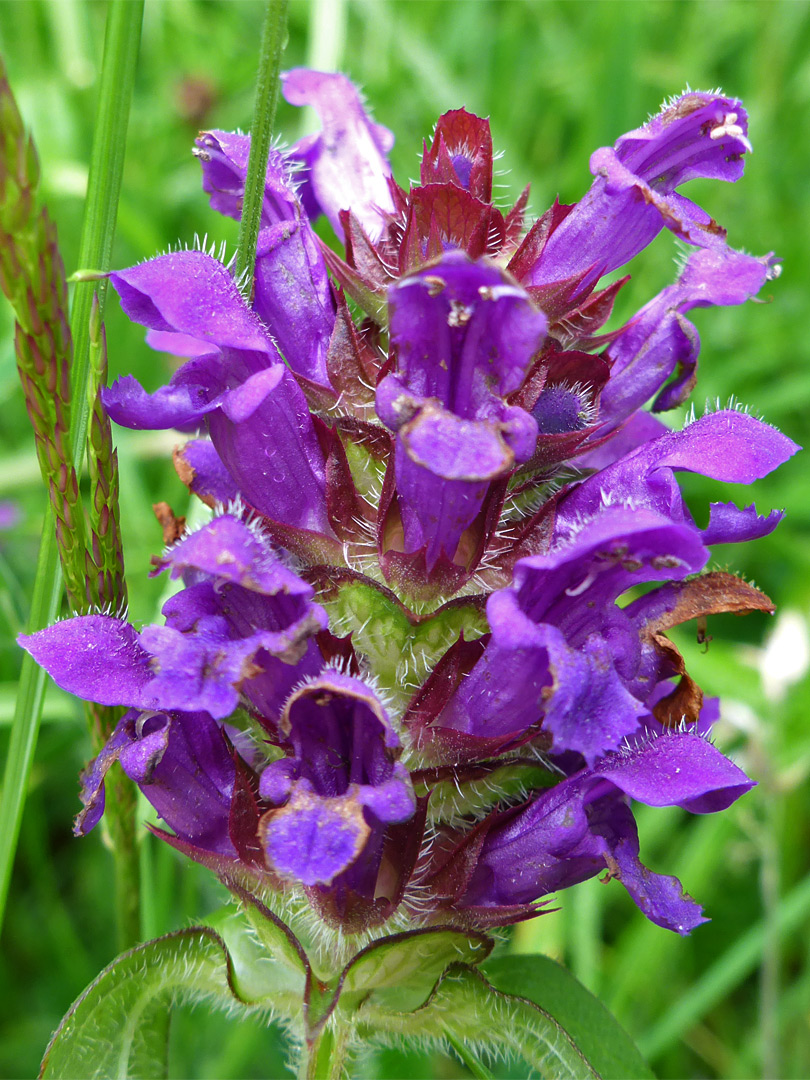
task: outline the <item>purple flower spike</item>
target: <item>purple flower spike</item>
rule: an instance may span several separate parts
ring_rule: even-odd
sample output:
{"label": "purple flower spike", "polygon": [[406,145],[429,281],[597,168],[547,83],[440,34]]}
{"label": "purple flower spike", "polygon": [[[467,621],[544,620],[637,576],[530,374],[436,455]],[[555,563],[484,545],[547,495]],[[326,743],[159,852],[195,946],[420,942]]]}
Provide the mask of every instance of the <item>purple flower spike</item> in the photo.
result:
{"label": "purple flower spike", "polygon": [[260,778],[260,795],[280,807],[267,813],[260,827],[269,861],[278,872],[309,885],[327,885],[356,860],[368,842],[386,826],[407,821],[414,815],[416,804],[407,769],[393,760],[400,743],[378,698],[364,682],[332,670],[327,670],[293,694],[285,707],[281,722],[292,748],[292,756],[270,764]]}
{"label": "purple flower spike", "polygon": [[[769,597],[729,571],[706,570],[710,544],[746,541],[769,534],[782,516],[720,500],[698,527],[676,481],[683,470],[726,483],[750,483],[768,474],[798,449],[791,440],[743,411],[719,410],[672,432],[654,414],[682,403],[694,385],[701,340],[689,314],[695,308],[742,304],[778,276],[777,260],[730,249],[720,226],[679,192],[693,178],[736,181],[750,146],[741,103],[718,93],[685,93],[641,127],[592,155],[593,185],[578,205],[554,204],[527,229],[528,186],[508,212],[492,204],[494,147],[489,122],[458,108],[443,115],[424,150],[419,181],[403,189],[390,174],[391,133],[372,121],[347,77],[298,68],[283,76],[286,99],[317,111],[322,129],[268,160],[253,281],[237,287],[230,269],[203,251],[178,251],[111,275],[125,313],[146,327],[148,345],[183,360],[167,384],[151,394],[128,376],[102,393],[111,418],[135,428],[179,428],[193,436],[173,457],[181,481],[215,512],[212,521],[190,534],[165,502],[154,507],[169,546],[152,564],[178,581],[157,624],[138,629],[111,615],[83,614],[19,640],[62,687],[93,701],[130,709],[84,776],[79,833],[93,827],[103,811],[105,774],[118,760],[174,832],[153,830],[176,849],[215,871],[243,902],[288,910],[330,980],[349,959],[343,991],[391,933],[404,940],[446,925],[475,934],[539,914],[538,900],[600,873],[619,880],[651,922],[684,934],[706,920],[677,880],[643,866],[631,800],[703,814],[724,810],[752,785],[707,739],[719,706],[691,676],[672,629],[724,613],[774,612]],[[631,259],[665,227],[693,246],[675,280],[618,329],[607,329],[626,276],[598,288],[599,278]],[[196,152],[213,209],[238,220],[242,216],[250,137],[213,130],[199,135]],[[324,213],[345,243],[340,256],[320,241],[311,223]],[[353,942],[364,956],[360,969],[350,960]]]}
{"label": "purple flower spike", "polygon": [[297,106],[312,106],[318,114],[322,127],[321,134],[307,137],[291,149],[289,157],[305,166],[303,198],[306,210],[312,217],[324,212],[338,236],[344,235],[338,214],[342,210],[351,210],[372,240],[378,239],[383,230],[385,213],[394,211],[394,206],[388,182],[391,172],[387,157],[395,139],[388,129],[372,121],[364,108],[358,90],[345,75],[325,73],[297,67],[282,75],[282,89],[287,102]]}
{"label": "purple flower spike", "polygon": [[743,154],[751,149],[747,136],[747,114],[738,100],[705,93],[689,92],[669,104],[646,125],[620,138],[613,148],[600,148],[591,157],[591,170],[596,178],[589,192],[573,209],[552,234],[539,259],[527,275],[525,283],[537,286],[582,277],[579,288],[584,291],[606,273],[623,265],[650,243],[665,225],[685,241],[707,248],[723,244],[724,231],[702,210],[674,190],[689,180],[699,176],[735,182],[743,173]]}

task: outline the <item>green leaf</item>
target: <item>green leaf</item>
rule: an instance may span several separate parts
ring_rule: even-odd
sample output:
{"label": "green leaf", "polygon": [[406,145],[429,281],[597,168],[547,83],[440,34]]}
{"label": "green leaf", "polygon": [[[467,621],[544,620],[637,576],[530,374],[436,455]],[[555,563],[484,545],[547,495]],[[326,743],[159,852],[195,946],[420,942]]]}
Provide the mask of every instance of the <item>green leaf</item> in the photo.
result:
{"label": "green leaf", "polygon": [[[522,1061],[528,1068],[522,1075],[538,1076],[547,1080],[598,1080],[600,1075],[570,1035],[554,1017],[530,1000],[501,992],[478,972],[464,965],[454,965],[442,976],[427,1002],[415,1010],[398,1012],[379,1007],[371,997],[357,1010],[358,1033],[372,1040],[376,1034],[396,1034],[430,1042],[445,1042],[464,1047],[463,1059],[478,1077],[494,1075],[481,1059],[506,1057]],[[625,1076],[650,1076],[649,1071]]]}
{"label": "green leaf", "polygon": [[264,986],[245,979],[235,982],[233,961],[221,937],[208,927],[195,927],[170,934],[125,952],[109,965],[71,1006],[45,1052],[40,1075],[43,1080],[67,1080],[78,1077],[102,1080],[153,1080],[166,1075],[168,1016],[171,999],[179,994],[204,997],[231,1006],[240,1004],[246,1007],[262,1003]]}
{"label": "green leaf", "polygon": [[[457,963],[476,964],[484,960],[492,948],[492,941],[481,933],[469,933],[453,928],[438,927],[409,932],[386,938],[369,946],[356,956],[346,968],[342,981],[339,1008],[354,1005],[374,991],[373,1001],[401,1010],[414,1009],[425,1002],[442,974],[450,966]],[[382,991],[392,991],[386,996]]]}
{"label": "green leaf", "polygon": [[489,961],[482,967],[486,977],[496,989],[528,999],[553,1016],[569,1034],[602,1080],[646,1080],[654,1075],[629,1036],[603,1004],[574,978],[565,968],[545,955],[502,956]]}
{"label": "green leaf", "polygon": [[291,933],[279,924],[272,923],[251,905],[243,911],[228,906],[206,919],[206,923],[222,937],[232,959],[234,987],[243,999],[255,1001],[272,997],[274,1008],[292,1016],[299,1015],[309,972],[306,958],[293,946]]}

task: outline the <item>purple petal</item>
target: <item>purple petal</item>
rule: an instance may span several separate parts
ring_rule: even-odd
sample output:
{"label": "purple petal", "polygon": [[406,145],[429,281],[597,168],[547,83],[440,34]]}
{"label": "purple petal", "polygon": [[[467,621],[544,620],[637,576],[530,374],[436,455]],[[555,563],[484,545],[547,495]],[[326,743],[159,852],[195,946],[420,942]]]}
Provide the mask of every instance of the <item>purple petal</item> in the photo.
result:
{"label": "purple petal", "polygon": [[303,219],[293,222],[283,222],[260,231],[258,243],[253,306],[272,334],[279,349],[292,370],[322,385],[330,385],[326,367],[326,356],[335,320],[335,305],[323,257],[308,222]]}
{"label": "purple petal", "polygon": [[[203,132],[196,140],[193,152],[202,165],[203,189],[209,194],[211,207],[221,213],[236,219],[241,219],[244,190],[250,147],[250,135],[218,131]],[[299,203],[290,179],[290,166],[278,151],[271,150],[269,155],[261,220],[262,226],[293,219],[300,213]]]}
{"label": "purple petal", "polygon": [[212,502],[226,505],[234,500],[238,494],[238,490],[232,477],[220,459],[212,443],[204,439],[189,440],[184,446],[175,452],[175,465],[184,483],[205,502]]}
{"label": "purple petal", "polygon": [[481,508],[491,481],[509,473],[514,463],[514,455],[495,425],[484,422],[461,420],[451,413],[428,405],[400,430],[396,443],[395,469],[397,492],[400,499],[406,551],[416,551],[427,545],[426,559],[429,571],[443,553],[452,560],[463,532],[473,521]]}
{"label": "purple petal", "polygon": [[119,721],[107,742],[98,755],[82,772],[80,796],[84,808],[78,815],[74,824],[74,836],[86,836],[97,824],[105,810],[105,792],[104,783],[107,772],[120,755],[122,749],[129,744],[134,736],[134,723],[137,713],[128,712]]}
{"label": "purple petal", "polygon": [[133,376],[124,376],[115,381],[109,388],[102,388],[102,401],[105,409],[111,419],[121,426],[136,430],[162,430],[171,428],[184,429],[198,425],[218,404],[219,396],[206,386],[168,385],[160,388],[153,394],[148,394]]}
{"label": "purple petal", "polygon": [[679,806],[693,813],[714,813],[725,809],[756,784],[710,743],[699,735],[678,732],[643,740],[599,762],[593,770],[593,775],[608,780],[630,797],[651,806]]}
{"label": "purple petal", "polygon": [[262,354],[266,358],[263,366],[278,360],[278,356],[257,317],[247,305],[227,269],[213,257],[203,252],[190,250],[163,255],[128,269],[110,275],[110,279],[120,296],[123,309],[129,318],[154,330],[181,334],[221,348]]}
{"label": "purple petal", "polygon": [[324,461],[306,401],[292,374],[286,366],[279,364],[254,375],[224,398],[221,407],[209,420],[212,440],[219,456],[249,503],[272,520],[333,536],[326,509]]}
{"label": "purple petal", "polygon": [[151,658],[140,642],[138,633],[124,620],[102,615],[89,615],[68,619],[30,635],[19,635],[17,640],[50,675],[61,688],[84,699],[111,706],[120,705],[151,707],[148,689],[153,677]]}
{"label": "purple petal", "polygon": [[[229,818],[235,780],[235,767],[232,752],[219,725],[205,712],[178,712],[170,718],[160,714],[144,715],[136,724],[138,739],[122,751],[120,760],[124,770],[136,783],[160,816],[178,837],[206,850],[224,854],[237,854],[229,836]],[[155,753],[152,744],[161,739],[163,748],[159,755]]]}
{"label": "purple petal", "polygon": [[[528,618],[536,622],[547,621],[565,627],[569,634],[582,633],[583,627],[598,625],[606,607],[631,587],[642,582],[681,578],[702,568],[709,556],[696,531],[687,525],[674,523],[666,516],[651,510],[607,506],[602,508],[592,519],[580,523],[576,534],[568,544],[554,546],[549,554],[521,559],[516,563],[512,589],[494,593],[488,604],[488,618],[498,618],[498,608],[510,596]],[[503,632],[505,640],[519,631],[506,621]]]}
{"label": "purple petal", "polygon": [[757,539],[769,534],[773,531],[784,516],[784,511],[775,510],[767,515],[758,516],[754,504],[740,510],[734,503],[711,503],[710,508],[710,519],[708,527],[703,532],[703,543],[708,546],[712,544],[741,542]]}
{"label": "purple petal", "polygon": [[640,446],[667,433],[670,429],[661,421],[647,412],[640,410],[631,415],[627,421],[607,442],[595,449],[581,454],[573,460],[572,464],[579,468],[599,470],[605,469]]}
{"label": "purple petal", "polygon": [[326,215],[338,235],[343,235],[338,212],[349,208],[359,220],[372,240],[379,238],[383,231],[384,213],[394,211],[394,206],[388,183],[391,172],[387,157],[394,141],[391,132],[371,120],[364,108],[357,90],[346,76],[297,68],[282,74],[282,89],[287,102],[297,106],[312,106],[318,114],[322,129],[318,136],[307,139],[304,147],[293,147],[289,155],[293,159],[299,157],[307,167],[305,182],[311,188],[309,195]]}
{"label": "purple petal", "polygon": [[611,876],[620,881],[644,915],[655,924],[685,936],[698,926],[708,921],[702,914],[702,908],[685,891],[677,877],[654,873],[642,864],[639,858],[639,844],[636,824],[630,809],[624,804],[605,801],[607,811],[602,822],[597,822],[594,814],[591,818],[592,828],[607,833],[611,848],[605,857]]}
{"label": "purple petal", "polygon": [[775,429],[747,414],[733,409],[705,415],[679,432],[669,432],[640,446],[607,468],[591,477],[570,492],[560,503],[556,526],[558,538],[578,529],[581,519],[595,514],[603,503],[603,491],[615,502],[620,503],[630,500],[638,507],[649,506],[676,519],[690,520],[671,470],[687,470],[724,482],[750,483],[767,475],[800,449],[794,442]]}
{"label": "purple petal", "polygon": [[160,569],[171,568],[171,577],[176,578],[192,570],[199,571],[223,583],[227,582],[251,591],[269,595],[280,593],[310,599],[314,589],[284,565],[267,542],[253,529],[231,514],[224,514],[182,539],[169,550],[159,564]]}
{"label": "purple petal", "polygon": [[260,829],[266,854],[271,865],[278,873],[294,878],[306,885],[328,885],[361,854],[371,829],[364,819],[362,805],[349,795],[340,798],[324,799],[310,793],[308,781],[300,781],[286,806],[267,812],[261,822]]}

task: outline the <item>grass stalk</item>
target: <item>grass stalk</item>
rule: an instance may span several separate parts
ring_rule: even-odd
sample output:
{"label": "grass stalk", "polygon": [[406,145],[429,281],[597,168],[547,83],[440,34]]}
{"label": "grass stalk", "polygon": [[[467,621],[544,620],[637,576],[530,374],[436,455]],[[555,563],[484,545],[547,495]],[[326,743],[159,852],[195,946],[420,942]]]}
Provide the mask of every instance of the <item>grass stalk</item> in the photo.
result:
{"label": "grass stalk", "polygon": [[287,41],[287,16],[288,0],[267,0],[263,25],[250,148],[236,258],[236,278],[248,296],[251,292],[269,154],[279,92],[279,78],[281,59]]}
{"label": "grass stalk", "polygon": [[[125,148],[130,105],[140,37],[144,0],[111,0],[109,7],[98,106],[78,264],[102,270],[109,269]],[[23,663],[0,804],[0,926],[3,919],[26,794],[37,741],[45,689],[45,674],[26,654]],[[89,419],[85,390],[89,371],[90,317],[93,297],[92,283],[76,285],[70,319],[74,350],[70,382],[73,402],[69,435],[70,450],[74,467],[79,469],[84,455]],[[62,580],[50,512],[44,524],[28,627],[29,633],[53,622],[59,608]],[[122,940],[137,940],[137,919],[121,912],[119,935]],[[117,874],[123,859],[127,863],[126,876],[132,880],[130,862],[137,868],[137,851],[116,854]],[[99,307],[103,310],[104,282],[99,286]],[[107,811],[115,817],[116,809],[110,805]]]}

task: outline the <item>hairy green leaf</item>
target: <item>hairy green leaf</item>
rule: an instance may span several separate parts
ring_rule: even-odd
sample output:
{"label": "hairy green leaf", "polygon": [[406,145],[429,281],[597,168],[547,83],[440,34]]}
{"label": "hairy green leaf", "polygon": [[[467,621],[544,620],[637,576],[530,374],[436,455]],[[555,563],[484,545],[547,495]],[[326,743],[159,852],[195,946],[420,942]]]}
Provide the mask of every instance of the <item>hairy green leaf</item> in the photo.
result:
{"label": "hairy green leaf", "polygon": [[496,989],[527,999],[554,1016],[574,1041],[602,1080],[646,1080],[654,1075],[629,1036],[603,1004],[583,986],[563,967],[548,957],[540,955],[501,956],[487,962],[483,968],[485,976]]}
{"label": "hairy green leaf", "polygon": [[168,1016],[171,1000],[177,996],[205,997],[230,1007],[261,1005],[265,987],[254,976],[236,981],[233,961],[221,937],[208,927],[196,927],[176,932],[131,949],[114,960],[78,998],[61,1022],[45,1053],[40,1075],[43,1080],[59,1080],[80,1077],[95,1080],[153,1080],[166,1075]]}
{"label": "hairy green leaf", "polygon": [[[454,965],[445,973],[424,1006],[408,1012],[391,1010],[377,1006],[371,998],[358,1011],[358,1033],[368,1038],[382,1033],[410,1036],[416,1039],[464,1046],[466,1062],[508,1057],[525,1063],[526,1075],[538,1076],[544,1080],[596,1080],[600,1074],[561,1024],[547,1012],[532,1001],[501,992],[476,971],[464,965]],[[482,1064],[476,1075],[489,1076],[489,1069]]]}
{"label": "hairy green leaf", "polygon": [[339,1005],[346,1008],[373,992],[373,1001],[402,1009],[414,1008],[426,1001],[437,981],[447,968],[458,963],[477,964],[487,956],[493,943],[482,934],[465,932],[454,928],[438,927],[409,932],[383,939],[367,947],[348,965],[343,977]]}

